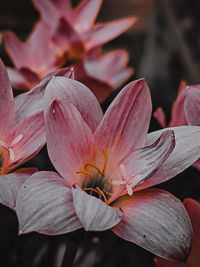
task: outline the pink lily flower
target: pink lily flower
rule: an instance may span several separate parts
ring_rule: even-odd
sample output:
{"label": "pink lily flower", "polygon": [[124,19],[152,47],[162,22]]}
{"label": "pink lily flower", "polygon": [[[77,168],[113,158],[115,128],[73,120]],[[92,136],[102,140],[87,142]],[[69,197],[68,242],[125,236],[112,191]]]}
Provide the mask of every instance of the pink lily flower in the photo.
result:
{"label": "pink lily flower", "polygon": [[9,81],[7,72],[1,60],[0,61],[0,130],[0,194],[0,202],[14,209],[14,204],[17,192],[20,186],[26,178],[37,170],[32,168],[18,170],[13,173],[9,173],[34,156],[42,148],[46,141],[45,132],[44,116],[42,111],[36,112],[30,116],[24,116],[21,120],[16,113],[17,105],[14,101],[14,99],[11,86]]}
{"label": "pink lily flower", "polygon": [[157,257],[156,256],[155,262],[157,267],[196,267],[200,266],[200,204],[196,201],[192,199],[187,199],[184,201],[184,205],[186,208],[191,220],[194,233],[193,236],[192,247],[191,252],[186,262],[185,263],[173,262]]}
{"label": "pink lily flower", "polygon": [[50,33],[48,25],[43,22],[40,22],[36,24],[34,29],[28,38],[25,42],[21,42],[13,32],[5,32],[5,41],[6,49],[14,64],[16,68],[8,68],[8,72],[11,83],[14,88],[19,89],[30,89],[35,85],[39,83],[42,78],[51,72],[56,70],[60,66],[64,63],[57,59],[52,45],[50,41],[51,39]]}
{"label": "pink lily flower", "polygon": [[[200,128],[194,126],[176,127],[172,130],[163,130],[147,135],[152,106],[149,89],[144,80],[134,81],[124,87],[103,116],[100,106],[97,100],[88,88],[82,84],[74,80],[56,76],[48,85],[45,94],[45,115],[48,153],[51,160],[58,173],[45,171],[33,174],[21,187],[18,193],[16,203],[16,210],[19,221],[19,233],[26,233],[34,231],[46,234],[53,235],[71,232],[82,227],[89,231],[101,231],[109,229],[122,238],[137,244],[161,257],[182,261],[186,259],[190,249],[192,230],[188,214],[180,201],[168,192],[148,187],[170,179],[191,165],[200,155]],[[77,94],[70,98],[68,97],[69,87],[72,93],[77,90]]]}
{"label": "pink lily flower", "polygon": [[136,22],[136,18],[132,17],[106,23],[93,25],[96,18],[103,0],[84,0],[76,7],[73,9],[69,0],[48,1],[40,0],[32,0],[35,6],[41,14],[42,20],[46,22],[50,27],[57,56],[62,58],[64,55],[69,60],[78,60],[88,51],[98,46],[102,45],[118,36],[132,26]]}
{"label": "pink lily flower", "polygon": [[121,85],[133,74],[133,70],[131,67],[127,67],[127,63],[129,58],[128,54],[125,50],[121,49],[109,52],[101,56],[101,52],[99,49],[95,49],[87,53],[79,63],[75,65],[75,79],[83,83],[92,90],[95,95],[100,103],[104,101],[107,96],[115,89]]}
{"label": "pink lily flower", "polygon": [[[187,86],[185,82],[181,82],[180,85],[177,98],[173,105],[171,119],[169,123],[169,126],[174,127],[172,126],[189,125],[200,126],[200,85],[195,85]],[[154,116],[163,128],[166,127],[166,123],[165,114],[162,108],[158,108],[154,113]],[[200,160],[198,160],[194,165],[194,167],[198,168],[200,171]]]}

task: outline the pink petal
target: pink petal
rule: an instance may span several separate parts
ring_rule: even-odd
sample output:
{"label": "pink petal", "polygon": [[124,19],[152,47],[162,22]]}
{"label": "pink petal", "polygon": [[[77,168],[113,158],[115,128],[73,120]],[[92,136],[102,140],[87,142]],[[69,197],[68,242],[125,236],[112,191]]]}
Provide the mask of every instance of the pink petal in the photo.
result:
{"label": "pink petal", "polygon": [[36,73],[35,73],[30,70],[26,68],[15,69],[11,68],[7,68],[8,73],[10,81],[13,87],[13,88],[17,89],[26,90],[33,87],[37,82],[38,84],[40,80]]}
{"label": "pink petal", "polygon": [[42,79],[40,83],[31,90],[25,93],[21,94],[16,97],[15,98],[15,103],[16,119],[18,123],[23,117],[31,115],[38,111],[43,110],[43,98],[45,91],[47,85],[53,76],[64,76],[69,78],[73,78],[74,77],[74,73],[73,68],[62,68],[64,69],[59,69],[49,74]]}
{"label": "pink petal", "polygon": [[156,257],[155,262],[157,267],[198,267],[199,265],[200,245],[199,247],[200,233],[200,204],[196,201],[192,199],[185,199],[184,204],[191,220],[194,233],[193,235],[192,248],[191,252],[188,259],[186,263],[181,263],[168,261],[159,257]]}
{"label": "pink petal", "polygon": [[[127,183],[130,184],[133,191],[138,191],[142,184],[152,176],[161,166],[171,154],[175,146],[175,140],[173,131],[165,131],[152,145],[145,147],[127,155],[126,157],[119,162],[119,167],[115,169],[115,170],[112,174],[111,178],[115,179],[115,177],[119,177],[119,173],[124,176],[126,176]],[[127,192],[127,187],[123,186],[120,186],[108,201],[112,202],[121,195],[126,194]],[[124,165],[125,171],[125,175],[122,172],[120,166]],[[128,193],[130,193],[130,189]]]}
{"label": "pink petal", "polygon": [[[59,13],[57,9],[55,7],[52,1],[48,1],[34,0],[32,1],[35,7],[40,13],[43,20],[51,26],[53,26],[54,23],[55,25],[55,21],[59,15]],[[50,18],[52,19],[49,19]]]}
{"label": "pink petal", "polygon": [[12,147],[13,155],[13,160],[11,157],[9,166],[6,168],[11,169],[23,163],[33,157],[44,145],[46,141],[45,129],[45,125],[44,120],[43,113],[44,112],[40,111],[29,117],[26,117],[18,123],[13,131],[9,136],[8,138],[11,149]]}
{"label": "pink petal", "polygon": [[3,63],[0,58],[0,128],[1,126],[0,135],[0,139],[5,138],[9,133],[11,131],[15,124],[15,120],[14,103],[14,99],[11,86],[10,83],[7,72]]}
{"label": "pink petal", "polygon": [[181,126],[175,127],[168,128],[151,133],[147,135],[146,144],[148,145],[155,141],[162,132],[166,130],[173,130],[175,134],[176,145],[174,149],[169,157],[162,165],[157,172],[140,186],[137,188],[140,189],[152,186],[168,180],[172,178],[193,164],[200,156],[200,131],[199,127],[191,126]]}
{"label": "pink petal", "polygon": [[16,204],[16,210],[19,221],[19,233],[26,233],[34,231],[50,235],[54,235],[66,233],[73,231],[82,227],[75,213],[73,206],[73,201],[72,196],[71,189],[66,186],[64,179],[57,174],[53,172],[38,172],[30,177],[23,185],[20,189],[18,193]]}
{"label": "pink petal", "polygon": [[[87,76],[87,74],[86,73],[85,78],[83,74],[81,77],[78,77],[75,75],[77,80],[78,80],[89,88],[91,89],[91,90],[98,100],[99,103],[102,103],[109,95],[113,90],[113,89],[109,84],[91,77]],[[77,73],[77,65],[75,68],[75,73],[76,75]],[[79,75],[80,74],[80,70],[78,70]]]}
{"label": "pink petal", "polygon": [[[49,1],[33,0],[33,3],[36,8],[37,8],[41,15],[43,20],[50,25],[53,29],[55,25],[55,21],[60,17],[69,17],[69,18],[71,22],[72,16],[72,9],[71,4],[69,0],[63,0]],[[51,20],[49,19],[50,17],[51,19]]]}
{"label": "pink petal", "polygon": [[19,40],[13,32],[6,32],[5,35],[5,43],[6,49],[12,60],[14,64],[17,68],[19,68],[27,66],[27,61],[29,65],[32,61],[32,58],[29,52],[22,42]]}
{"label": "pink petal", "polygon": [[57,26],[53,34],[53,35],[52,39],[56,48],[58,56],[62,56],[64,52],[65,53],[69,52],[69,59],[74,59],[74,57],[79,59],[79,50],[80,52],[81,56],[84,51],[83,44],[80,36],[66,19],[62,18],[61,17],[57,23]]}
{"label": "pink petal", "polygon": [[16,199],[18,191],[20,187],[24,182],[33,172],[18,172],[14,173],[15,172],[5,175],[0,175],[0,203],[7,206],[12,209],[15,209],[16,203]]}
{"label": "pink petal", "polygon": [[60,100],[64,106],[65,106],[71,103],[75,106],[82,116],[84,120],[88,125],[93,133],[101,120],[103,116],[102,110],[96,98],[87,87],[83,84],[77,81],[63,77],[57,77],[52,79],[48,85],[47,85],[45,97],[46,97],[47,104],[51,104],[55,99]]}
{"label": "pink petal", "polygon": [[144,80],[138,80],[127,84],[114,100],[106,112],[102,120],[97,128],[95,132],[95,138],[99,144],[104,148],[108,149],[109,154],[113,155],[116,159],[116,165],[117,163],[117,157],[119,161],[132,150],[142,147],[144,143],[148,128],[151,114],[151,102],[150,93],[147,85]]}
{"label": "pink petal", "polygon": [[166,126],[166,117],[164,112],[162,108],[160,107],[158,108],[157,108],[155,112],[154,111],[153,115],[161,126],[163,128],[167,127]]}
{"label": "pink petal", "polygon": [[180,84],[177,98],[173,105],[172,110],[171,120],[169,124],[169,126],[176,126],[187,125],[186,119],[185,116],[184,107],[184,103],[186,95],[186,86],[185,82],[181,82]]}
{"label": "pink petal", "polygon": [[87,50],[89,50],[95,47],[103,44],[115,38],[131,27],[137,20],[136,18],[132,17],[123,19],[113,21],[109,23],[95,25],[92,29],[87,32],[83,34],[82,40],[84,40],[85,46]]}
{"label": "pink petal", "polygon": [[88,30],[93,24],[97,16],[99,10],[102,3],[102,0],[92,0],[94,1],[88,0],[83,0],[85,1],[81,1],[79,5],[73,10],[72,17],[70,21],[71,25],[78,31],[76,32],[82,32]]}
{"label": "pink petal", "polygon": [[56,66],[56,61],[57,61],[55,52],[53,47],[50,41],[51,39],[50,30],[48,24],[46,24],[42,21],[39,21],[35,26],[32,32],[29,36],[25,43],[25,45],[27,49],[31,54],[32,58],[32,65],[28,65],[36,72],[40,74],[40,76],[43,76],[47,74],[51,71],[55,70]]}
{"label": "pink petal", "polygon": [[49,156],[54,166],[61,175],[65,178],[67,177],[69,185],[73,185],[73,178],[76,172],[82,165],[81,163],[85,156],[89,154],[94,145],[94,139],[92,133],[90,129],[81,116],[81,114],[77,110],[74,105],[69,102],[67,105],[60,100],[55,100],[52,102],[46,101],[45,113],[46,127],[47,145]]}
{"label": "pink petal", "polygon": [[122,214],[120,210],[111,207],[107,205],[101,200],[89,195],[82,190],[77,186],[74,185],[72,189],[73,199],[74,203],[74,207],[76,211],[78,217],[85,230],[90,231],[103,231],[109,229],[118,223],[121,219]]}
{"label": "pink petal", "polygon": [[116,88],[120,86],[126,79],[128,79],[133,72],[133,68],[128,68],[126,67],[128,60],[128,55],[126,51],[121,49],[122,50],[116,50],[105,54],[101,56],[96,56],[96,58],[90,58],[90,55],[86,55],[84,59],[83,60],[83,66],[85,71],[87,75],[94,79],[96,79],[104,82],[109,84],[111,87]]}
{"label": "pink petal", "polygon": [[200,126],[200,85],[195,85],[197,86],[188,86],[187,89],[187,95],[185,101],[185,106],[184,104],[185,110],[185,114],[188,124],[193,125]]}
{"label": "pink petal", "polygon": [[115,207],[121,208],[123,212],[122,218],[119,224],[112,229],[115,234],[126,240],[133,242],[159,256],[172,260],[185,261],[190,251],[192,239],[192,229],[188,214],[180,201],[168,192],[156,189],[149,189],[134,193],[132,197],[126,196],[122,197],[115,203]]}

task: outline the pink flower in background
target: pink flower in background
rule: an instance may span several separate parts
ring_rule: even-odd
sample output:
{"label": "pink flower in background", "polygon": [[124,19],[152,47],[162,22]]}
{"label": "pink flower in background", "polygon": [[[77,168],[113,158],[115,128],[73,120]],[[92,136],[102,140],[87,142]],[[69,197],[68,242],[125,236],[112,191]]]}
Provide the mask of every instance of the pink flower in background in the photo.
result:
{"label": "pink flower in background", "polygon": [[75,79],[83,83],[91,89],[96,96],[99,102],[103,102],[108,95],[115,89],[117,88],[133,74],[133,70],[131,67],[127,67],[127,63],[129,58],[128,53],[122,49],[116,50],[106,53],[102,55],[100,49],[95,49],[87,53],[79,63],[75,65]]}
{"label": "pink flower in background", "polygon": [[[87,230],[96,231],[101,231],[109,229],[122,238],[135,243],[164,258],[185,261],[190,250],[192,231],[189,218],[185,209],[181,202],[171,194],[163,190],[146,188],[170,179],[191,165],[200,155],[200,128],[194,126],[176,127],[172,130],[163,130],[147,134],[151,113],[151,100],[149,90],[144,80],[138,80],[127,85],[114,100],[106,112],[104,117],[97,100],[87,87],[77,81],[61,77],[56,77],[48,84],[45,94],[45,115],[48,153],[51,160],[58,173],[52,172],[38,172],[27,179],[19,191],[16,202],[16,210],[19,221],[20,234],[35,231],[51,235],[67,233],[83,227]],[[69,91],[73,93],[73,97],[69,97]]]}
{"label": "pink flower in background", "polygon": [[38,83],[45,76],[59,67],[63,62],[58,61],[55,54],[53,47],[51,43],[51,38],[49,28],[44,22],[38,22],[35,26],[32,32],[28,38],[25,42],[21,42],[14,33],[10,32],[5,32],[5,43],[7,51],[13,62],[15,68],[8,68],[8,72],[11,83],[14,88],[19,89],[29,89]]}
{"label": "pink flower in background", "polygon": [[20,119],[16,111],[19,105],[15,104],[11,86],[8,77],[7,72],[1,60],[0,61],[0,135],[0,202],[14,209],[14,199],[16,199],[16,194],[19,187],[24,180],[24,179],[37,170],[31,169],[26,169],[18,170],[17,172],[9,174],[8,173],[34,156],[42,148],[46,141],[45,132],[45,127],[43,113],[42,111],[36,112],[30,116],[24,116],[21,113],[22,119]]}
{"label": "pink flower in background", "polygon": [[194,233],[193,236],[192,247],[190,255],[186,262],[187,263],[181,263],[168,261],[164,259],[157,257],[155,261],[157,267],[199,267],[200,265],[200,204],[196,201],[192,199],[187,199],[183,202],[186,208],[191,220]]}
{"label": "pink flower in background", "polygon": [[[187,86],[185,82],[181,82],[179,89],[177,98],[173,105],[172,110],[171,119],[169,123],[169,126],[173,126],[188,125],[200,126],[200,85],[193,85]],[[165,115],[162,109],[163,108],[158,108],[154,113],[154,117],[155,117],[162,127],[166,127],[166,122]],[[193,165],[200,170],[200,160],[199,160]]]}
{"label": "pink flower in background", "polygon": [[34,5],[40,12],[42,20],[46,22],[49,26],[53,37],[53,41],[57,56],[62,58],[64,55],[67,60],[79,60],[86,52],[115,38],[121,34],[129,28],[136,22],[136,18],[132,17],[110,22],[109,23],[93,24],[96,18],[103,0],[82,0],[76,8],[72,8],[70,0],[59,0],[55,1],[45,0],[33,0]]}
{"label": "pink flower in background", "polygon": [[[5,32],[5,41],[6,49],[14,65],[14,68],[8,68],[8,73],[13,87],[17,89],[29,89],[36,85],[45,76],[65,64],[71,64],[75,61],[79,60],[91,49],[103,44],[116,37],[122,33],[135,23],[136,18],[129,18],[123,19],[110,23],[93,25],[102,1],[96,0],[84,0],[73,10],[69,0],[57,1],[41,0],[33,2],[42,14],[42,21],[38,22],[25,42],[21,42],[13,32]],[[119,62],[119,69],[122,73],[121,78],[118,74],[118,84],[122,83],[124,80],[130,76],[130,69],[126,68],[126,63]],[[100,79],[101,84],[106,86],[104,89],[104,95],[108,95],[111,89],[109,88],[115,86],[113,81],[111,85],[109,80],[106,80],[106,84]],[[119,60],[126,56],[120,55]],[[115,51],[115,58],[118,57]],[[89,78],[86,75],[86,80]]]}

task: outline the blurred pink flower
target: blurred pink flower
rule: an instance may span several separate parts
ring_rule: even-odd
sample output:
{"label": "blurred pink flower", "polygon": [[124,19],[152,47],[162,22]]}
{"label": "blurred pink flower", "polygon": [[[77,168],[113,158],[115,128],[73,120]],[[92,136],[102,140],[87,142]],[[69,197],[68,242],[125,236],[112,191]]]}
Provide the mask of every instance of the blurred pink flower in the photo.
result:
{"label": "blurred pink flower", "polygon": [[114,21],[108,23],[94,24],[96,18],[103,0],[82,0],[74,9],[71,5],[70,0],[58,0],[54,1],[46,0],[33,0],[33,3],[40,13],[42,20],[49,25],[53,39],[54,46],[56,50],[57,57],[61,57],[65,56],[68,60],[76,60],[82,58],[84,53],[115,38],[132,26],[136,22],[136,18],[132,17],[127,18]]}
{"label": "blurred pink flower", "polygon": [[25,42],[21,42],[13,32],[5,32],[5,43],[7,51],[12,60],[15,67],[13,68],[8,67],[8,72],[11,83],[14,88],[19,89],[29,89],[38,83],[43,77],[51,72],[56,70],[64,62],[57,60],[51,41],[50,31],[48,25],[42,22],[38,22],[35,26],[32,32],[29,36]]}
{"label": "blurred pink flower", "polygon": [[19,107],[15,102],[13,95],[11,86],[8,77],[7,72],[1,60],[0,61],[0,131],[0,198],[0,202],[14,209],[14,199],[16,199],[16,194],[19,187],[25,178],[37,170],[31,169],[22,169],[14,173],[8,173],[34,156],[42,148],[46,141],[45,132],[45,126],[43,112],[41,111],[36,112],[30,116],[24,116],[21,113],[21,120],[16,111]]}
{"label": "blurred pink flower", "polygon": [[104,101],[107,96],[114,90],[127,80],[133,73],[133,69],[131,67],[127,67],[129,56],[126,50],[120,49],[112,51],[102,55],[100,49],[93,49],[85,55],[79,63],[75,65],[75,79],[83,83],[92,90],[95,95],[100,103]]}
{"label": "blurred pink flower", "polygon": [[[200,155],[200,128],[194,126],[176,127],[172,130],[163,130],[147,134],[151,113],[151,101],[149,89],[144,80],[135,81],[127,85],[114,100],[104,115],[97,100],[88,88],[82,84],[74,80],[62,77],[56,77],[48,84],[45,94],[45,115],[48,153],[51,160],[58,173],[52,172],[38,172],[25,181],[19,190],[16,202],[16,210],[19,221],[20,234],[35,231],[51,235],[66,233],[82,228],[93,231],[101,231],[109,229],[122,238],[135,243],[160,256],[170,259],[184,261],[189,253],[191,243],[192,229],[186,210],[180,201],[168,192],[157,189],[146,189],[149,187],[168,180],[191,165]],[[69,92],[74,95],[69,98]]]}
{"label": "blurred pink flower", "polygon": [[[69,0],[59,0],[55,1],[45,0],[34,0],[34,4],[41,13],[42,19],[35,26],[32,32],[26,41],[22,42],[17,38],[15,34],[9,31],[5,33],[5,41],[6,49],[14,64],[14,68],[8,68],[9,77],[14,88],[19,89],[29,89],[36,85],[45,76],[65,64],[71,64],[79,60],[90,50],[109,41],[122,33],[135,23],[136,18],[129,18],[123,19],[110,23],[93,25],[101,4],[102,0],[83,0],[74,10],[71,6]],[[126,68],[127,61],[126,56],[115,52],[112,60],[124,60],[126,63],[119,62],[119,70],[122,76],[116,77],[116,67],[113,65],[113,74],[115,82],[110,83],[110,79],[105,80],[105,74],[102,81],[100,76],[95,84],[91,77],[88,81],[88,76],[84,77],[86,81],[92,82],[93,86],[97,84],[97,95],[100,95],[100,98],[105,98],[116,83],[116,78],[119,79],[118,84],[120,84],[131,75],[131,68]],[[83,64],[85,70],[85,66],[92,66],[87,56]],[[102,88],[105,85],[103,97],[102,90],[99,90],[101,84]],[[101,59],[101,65],[106,65],[105,60]],[[107,56],[107,58],[111,58],[111,55]],[[96,60],[100,59],[100,57],[96,57]],[[81,70],[81,78],[83,73]],[[88,69],[85,74],[87,75]]]}
{"label": "blurred pink flower", "polygon": [[[181,82],[180,85],[177,98],[172,107],[171,119],[169,123],[169,126],[174,127],[172,126],[189,125],[200,126],[200,85],[193,85],[187,86],[185,82]],[[166,123],[165,114],[162,108],[158,108],[154,113],[154,116],[163,128],[166,127]],[[193,165],[200,170],[200,160],[199,160]]]}
{"label": "blurred pink flower", "polygon": [[191,252],[186,262],[185,263],[173,262],[157,257],[155,261],[157,267],[199,267],[200,265],[200,204],[196,201],[192,199],[185,199],[184,204],[190,217],[190,219],[192,223],[193,231],[194,231],[193,236],[192,247]]}

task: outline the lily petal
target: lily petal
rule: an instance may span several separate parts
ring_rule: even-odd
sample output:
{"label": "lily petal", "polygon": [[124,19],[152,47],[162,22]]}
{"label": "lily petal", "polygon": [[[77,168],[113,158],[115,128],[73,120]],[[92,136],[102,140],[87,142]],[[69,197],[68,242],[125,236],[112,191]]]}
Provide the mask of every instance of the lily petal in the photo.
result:
{"label": "lily petal", "polygon": [[188,214],[185,209],[180,200],[179,200],[169,193],[165,191],[156,189],[149,189],[134,193],[132,197],[125,196],[116,201],[114,206],[121,208],[123,212],[123,216],[119,224],[112,229],[115,234],[126,240],[133,242],[157,255],[168,259],[180,261],[185,261],[190,251],[192,239],[192,229]]}
{"label": "lily petal", "polygon": [[13,152],[13,156],[11,157],[11,161],[8,167],[8,169],[12,169],[23,163],[31,158],[43,147],[46,142],[45,127],[43,112],[39,111],[33,115],[25,118],[18,123],[13,131],[10,135],[8,139],[9,139],[10,147],[11,148]]}
{"label": "lily petal", "polygon": [[8,73],[10,81],[13,87],[14,88],[16,89],[27,90],[27,88],[32,88],[35,84],[39,83],[40,80],[36,73],[27,68],[13,69],[15,68],[7,68]]}
{"label": "lily petal", "polygon": [[22,172],[12,173],[5,175],[0,175],[0,203],[9,207],[10,208],[15,210],[17,194],[18,194],[19,189],[26,179],[32,175],[36,170],[35,170],[31,172]]}
{"label": "lily petal", "polygon": [[89,195],[78,187],[79,186],[74,185],[72,189],[73,199],[74,203],[74,207],[76,211],[77,215],[85,230],[90,231],[102,231],[110,229],[112,227],[117,224],[121,220],[122,212],[119,210],[111,207],[107,205],[101,200]]}
{"label": "lily petal", "polygon": [[199,217],[200,213],[200,204],[196,201],[193,199],[185,199],[184,202],[184,206],[185,206],[190,218],[192,225],[194,233],[193,236],[192,245],[192,249],[188,259],[186,263],[181,263],[168,261],[162,258],[158,257],[155,258],[155,262],[157,267],[198,267],[199,265],[200,245],[199,247],[200,233],[200,221]]}
{"label": "lily petal", "polygon": [[81,115],[77,110],[73,104],[69,103],[65,105],[59,100],[54,100],[51,104],[46,100],[45,117],[46,126],[47,146],[49,156],[54,166],[57,170],[64,178],[67,176],[68,181],[69,185],[73,185],[73,178],[76,172],[81,165],[83,159],[86,154],[90,153],[92,147],[94,147],[94,139],[92,133],[90,129],[83,119]]}
{"label": "lily petal", "polygon": [[147,85],[145,81],[141,79],[130,83],[126,86],[123,89],[114,100],[106,112],[102,120],[97,128],[95,132],[95,138],[97,141],[103,148],[110,149],[110,153],[116,157],[117,154],[120,161],[126,154],[128,154],[132,150],[142,147],[144,144],[145,140],[144,140],[148,130],[151,113],[151,102],[150,93]]}
{"label": "lily petal", "polygon": [[73,206],[73,201],[72,196],[71,189],[66,186],[64,179],[54,172],[39,172],[29,177],[20,189],[18,193],[16,205],[16,210],[19,221],[19,233],[26,233],[34,231],[50,235],[54,235],[66,233],[76,230],[82,227],[75,213]]}
{"label": "lily petal", "polygon": [[103,44],[115,38],[128,29],[137,21],[137,19],[133,17],[129,17],[131,18],[127,18],[118,20],[103,24],[98,24],[96,25],[86,33],[83,33],[83,41],[84,39],[86,49],[89,50],[95,47]]}
{"label": "lily petal", "polygon": [[32,58],[30,54],[24,45],[17,37],[13,32],[7,31],[9,32],[5,32],[5,43],[6,49],[16,67],[19,68],[27,66],[27,62],[29,62],[30,65],[32,61]]}
{"label": "lily petal", "polygon": [[197,86],[188,86],[187,89],[187,95],[185,99],[184,107],[185,109],[185,113],[186,119],[189,125],[196,125],[200,126],[200,115],[199,117],[200,111],[200,85],[195,85]]}
{"label": "lily petal", "polygon": [[84,0],[73,10],[72,17],[70,21],[71,25],[73,25],[77,32],[80,31],[85,31],[89,29],[93,24],[97,16],[99,10],[102,3],[102,0],[92,0],[94,1],[88,0]]}
{"label": "lily petal", "polygon": [[177,127],[166,128],[166,129],[153,132],[147,135],[146,144],[148,145],[155,141],[162,132],[168,130],[173,130],[175,134],[176,145],[170,156],[168,158],[161,166],[158,171],[142,184],[138,188],[138,190],[152,186],[168,180],[172,178],[193,164],[200,156],[200,127],[196,126],[181,126]]}
{"label": "lily petal", "polygon": [[49,74],[42,79],[40,83],[31,90],[25,93],[19,95],[15,97],[15,103],[16,121],[18,122],[23,118],[31,115],[38,111],[43,110],[44,107],[43,102],[43,98],[47,84],[54,76],[62,76],[66,77],[71,78],[73,79],[74,75],[74,71],[73,68],[64,68],[55,71]]}
{"label": "lily petal", "polygon": [[[127,193],[127,189],[126,184],[128,184],[133,191],[138,191],[138,187],[139,187],[154,174],[171,154],[175,146],[175,139],[173,131],[166,131],[161,134],[161,136],[151,145],[135,151],[129,154],[119,163],[119,167],[115,169],[110,179],[114,179],[118,183],[121,181],[114,178],[119,176],[120,171],[123,177],[125,184],[118,187],[116,191],[109,200],[110,202],[113,201],[120,196]],[[120,170],[120,166],[124,165],[125,171],[124,169],[125,174]]]}
{"label": "lily petal", "polygon": [[6,69],[1,59],[0,60],[0,115],[0,121],[1,129],[0,138],[5,138],[9,133],[14,126],[15,124],[15,118],[14,103],[14,99],[11,86]]}

